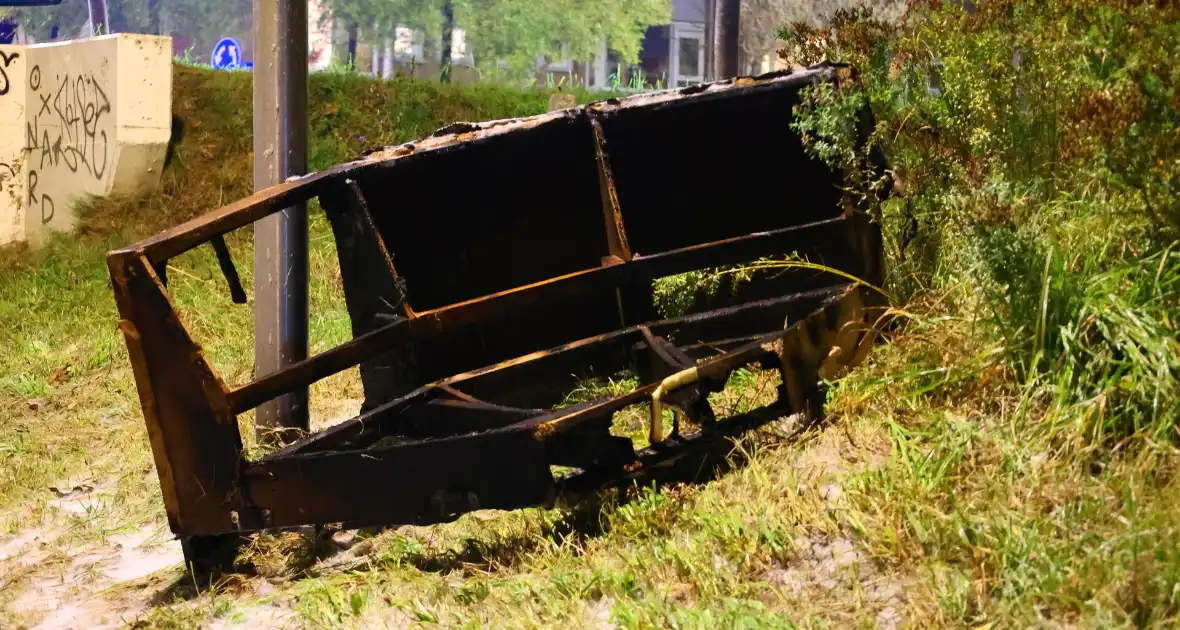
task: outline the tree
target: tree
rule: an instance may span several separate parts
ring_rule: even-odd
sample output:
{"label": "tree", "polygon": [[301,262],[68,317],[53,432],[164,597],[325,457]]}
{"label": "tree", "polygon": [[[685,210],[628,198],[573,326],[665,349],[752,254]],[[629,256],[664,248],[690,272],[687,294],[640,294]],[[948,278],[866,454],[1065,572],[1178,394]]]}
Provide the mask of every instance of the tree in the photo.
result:
{"label": "tree", "polygon": [[814,26],[823,26],[836,10],[867,6],[873,10],[875,16],[888,20],[899,20],[905,10],[907,0],[742,0],[740,36],[740,47],[743,70],[753,71],[765,55],[773,56],[778,47],[775,34],[779,28],[789,23],[799,22],[808,23]]}
{"label": "tree", "polygon": [[441,41],[445,7],[449,6],[453,13],[454,26],[465,29],[467,45],[476,59],[489,71],[502,62],[510,76],[524,77],[534,72],[537,57],[586,59],[595,55],[600,41],[606,40],[626,63],[636,63],[644,33],[648,26],[670,22],[672,0],[329,0],[328,6],[337,18],[363,25],[381,25],[367,38],[374,42],[391,35],[397,25],[413,28],[429,40]]}
{"label": "tree", "polygon": [[[453,11],[453,26],[465,29],[467,47],[485,71],[496,71],[501,62],[510,78],[529,77],[536,69],[536,57],[587,59],[598,53],[600,41],[607,41],[623,63],[636,63],[646,28],[671,21],[671,0],[326,0],[332,16],[345,24],[359,26],[359,37],[375,45],[395,36],[396,26],[409,27],[430,42],[440,43],[435,50],[443,50],[444,7]],[[252,0],[108,0],[111,24],[126,32],[182,33],[191,37],[196,59],[204,59],[221,36],[247,36]],[[68,36],[78,33],[88,19],[87,0],[65,0],[58,6],[21,9],[16,17],[39,41],[47,39],[55,24]]]}
{"label": "tree", "polygon": [[38,41],[47,40],[55,25],[59,27],[62,34],[76,35],[89,19],[88,3],[83,0],[67,0],[58,5],[39,7],[9,8],[0,8],[0,16],[8,16],[22,25],[26,34],[33,37]]}
{"label": "tree", "polygon": [[[169,34],[175,32],[190,36],[199,60],[210,54],[213,46],[219,38],[229,35],[241,37],[248,36],[249,19],[252,14],[252,0],[108,0],[108,22],[103,31]],[[22,8],[9,10],[30,35],[41,41],[49,40],[56,26],[63,37],[74,37],[80,34],[89,17],[88,0],[65,0],[56,6]],[[6,9],[0,8],[0,16]]]}
{"label": "tree", "polygon": [[606,40],[624,63],[637,63],[644,34],[648,27],[669,22],[671,18],[671,0],[461,0],[455,2],[456,22],[467,30],[469,43],[477,60],[504,62],[511,74],[527,75],[534,71],[537,57],[585,59],[596,55],[601,41]]}
{"label": "tree", "polygon": [[326,13],[324,19],[338,19],[350,24],[359,25],[360,37],[377,46],[384,38],[393,37],[397,26],[405,26],[436,37],[441,27],[441,21],[443,0],[328,0],[325,4],[330,10],[331,18]]}

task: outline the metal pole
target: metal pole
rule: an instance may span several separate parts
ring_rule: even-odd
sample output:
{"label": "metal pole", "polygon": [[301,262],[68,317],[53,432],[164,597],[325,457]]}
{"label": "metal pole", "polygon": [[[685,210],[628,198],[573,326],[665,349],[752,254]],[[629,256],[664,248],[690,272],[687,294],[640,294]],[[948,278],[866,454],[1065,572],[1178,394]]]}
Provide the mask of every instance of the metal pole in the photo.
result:
{"label": "metal pole", "polygon": [[[254,175],[255,191],[277,184],[292,176],[307,173],[308,85],[307,4],[305,0],[253,0],[254,65],[253,72]],[[307,259],[308,226],[305,203],[265,218],[255,223],[255,376],[262,376],[307,357],[308,346]],[[304,388],[259,407],[255,418],[259,437],[273,438],[275,429],[308,429],[308,390]]]}
{"label": "metal pole", "polygon": [[153,35],[161,35],[160,6],[161,0],[149,0],[148,3],[149,29]]}
{"label": "metal pole", "polygon": [[109,24],[107,5],[105,0],[88,0],[88,9],[90,25],[90,33],[91,37],[108,34]]}

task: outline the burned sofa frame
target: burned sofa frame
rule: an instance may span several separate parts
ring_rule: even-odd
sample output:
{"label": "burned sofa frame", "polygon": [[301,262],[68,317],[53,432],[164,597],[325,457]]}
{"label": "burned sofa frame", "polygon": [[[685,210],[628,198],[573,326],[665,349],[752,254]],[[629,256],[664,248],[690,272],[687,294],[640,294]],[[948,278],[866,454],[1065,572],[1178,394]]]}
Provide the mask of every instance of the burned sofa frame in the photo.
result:
{"label": "burned sofa frame", "polygon": [[[201,561],[207,541],[244,532],[331,522],[350,526],[444,522],[476,509],[554,506],[619,483],[700,472],[703,459],[725,455],[729,437],[790,414],[822,412],[823,381],[860,362],[872,344],[882,298],[870,287],[884,277],[880,232],[841,190],[842,177],[808,155],[789,125],[802,89],[818,82],[840,83],[843,68],[827,66],[617,99],[528,118],[449,126],[428,139],[375,152],[357,161],[278,185],[107,256],[110,274],[172,531],[184,540],[189,561]],[[246,300],[221,235],[316,197],[332,222],[355,339],[238,387],[226,386],[183,324],[165,286],[168,260],[207,242],[213,244],[237,302]],[[272,399],[359,364],[366,397],[361,415],[248,462],[235,417]],[[659,319],[651,303],[653,279],[791,253],[836,272],[802,268],[757,276],[676,319]],[[706,397],[723,388],[732,370],[757,363],[783,374],[776,402],[739,416],[719,419]],[[579,379],[633,368],[642,384],[629,394],[562,408],[558,405]],[[643,401],[651,404],[650,447],[610,433],[613,414]],[[671,428],[663,424],[664,407],[676,410]],[[554,476],[553,466],[573,467],[573,474]]]}

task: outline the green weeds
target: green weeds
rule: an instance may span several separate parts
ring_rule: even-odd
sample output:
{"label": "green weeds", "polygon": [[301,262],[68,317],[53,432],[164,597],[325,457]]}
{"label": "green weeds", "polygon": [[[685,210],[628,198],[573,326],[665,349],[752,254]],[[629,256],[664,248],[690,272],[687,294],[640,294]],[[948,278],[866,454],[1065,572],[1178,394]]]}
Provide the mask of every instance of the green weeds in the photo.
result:
{"label": "green weeds", "polygon": [[[361,532],[339,565],[297,535],[260,536],[242,558],[264,577],[236,578],[189,599],[163,599],[142,617],[146,626],[265,625],[271,611],[308,627],[893,627],[1172,627],[1180,616],[1180,452],[1177,448],[1180,282],[1176,236],[1177,194],[1176,10],[1156,3],[1048,1],[982,3],[970,14],[955,3],[915,2],[901,25],[876,21],[866,11],[839,12],[825,29],[800,24],[784,31],[793,60],[848,59],[861,71],[838,90],[815,90],[799,105],[795,126],[818,156],[849,171],[848,192],[870,199],[878,182],[857,174],[863,151],[849,142],[850,112],[866,101],[877,117],[872,145],[887,153],[903,196],[875,207],[887,238],[890,295],[902,323],[862,367],[832,386],[826,425],[800,432],[778,423],[733,445],[740,466],[711,483],[691,487],[623,488],[570,512],[473,513],[447,525]],[[187,128],[159,194],[107,202],[92,211],[83,238],[53,240],[42,253],[5,252],[0,281],[0,341],[15,351],[0,355],[0,529],[6,536],[50,523],[66,524],[71,545],[95,539],[117,527],[161,518],[158,489],[100,255],[130,237],[116,227],[131,224],[146,232],[243,195],[249,191],[248,82],[242,75],[178,68],[177,109]],[[444,122],[543,111],[546,95],[502,89],[442,88],[403,81],[379,82],[340,73],[313,77],[313,163],[327,166],[368,147],[422,136]],[[232,307],[210,251],[197,251],[173,261],[170,285],[185,318],[229,381],[249,377],[249,308]],[[332,345],[349,336],[327,231],[320,218],[312,218],[314,341]],[[660,311],[673,316],[723,291],[741,272],[771,273],[803,263],[789,258],[656,282]],[[118,481],[106,509],[64,517],[48,505],[47,485],[78,475]],[[774,397],[776,374],[740,369],[710,402],[721,411],[739,413]],[[32,572],[0,559],[0,625],[24,622],[14,607]],[[573,391],[566,405],[633,390],[634,375],[620,374]],[[647,407],[640,404],[616,415],[615,432],[643,443]],[[313,403],[360,395],[354,374],[313,393]],[[249,231],[229,239],[247,286],[251,272]],[[56,568],[69,560],[59,553],[44,560]]]}

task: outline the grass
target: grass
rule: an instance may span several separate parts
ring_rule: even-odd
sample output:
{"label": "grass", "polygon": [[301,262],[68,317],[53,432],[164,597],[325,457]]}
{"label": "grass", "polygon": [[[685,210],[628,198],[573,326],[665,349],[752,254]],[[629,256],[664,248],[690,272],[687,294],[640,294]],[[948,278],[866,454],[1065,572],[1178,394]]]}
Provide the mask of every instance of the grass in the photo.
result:
{"label": "grass", "polygon": [[[242,73],[221,73],[177,64],[174,76],[174,112],[184,127],[158,191],[141,197],[100,200],[85,210],[78,238],[53,238],[45,248],[34,252],[17,247],[0,251],[0,377],[0,535],[42,529],[66,549],[83,547],[112,533],[162,519],[162,504],[123,342],[115,326],[117,319],[104,262],[104,252],[248,194],[251,188],[250,75]],[[441,87],[407,81],[380,82],[353,76],[317,74],[311,82],[312,121],[311,167],[322,168],[353,158],[364,149],[419,138],[450,122],[532,114],[545,111],[547,94],[490,87]],[[252,325],[249,307],[232,307],[211,251],[197,250],[171,261],[170,287],[186,323],[209,351],[212,362],[228,381],[238,383],[250,378]],[[336,275],[334,243],[321,213],[311,209],[311,338],[314,349],[337,344],[351,334]],[[102,504],[88,513],[63,517],[51,505],[50,487],[102,482]],[[339,400],[361,397],[356,374],[344,374],[313,387],[313,404],[321,416],[340,415]],[[11,565],[0,567],[0,586],[0,626],[10,626],[6,604],[26,572]],[[247,230],[229,236],[229,243],[247,287],[252,279],[251,235]]]}
{"label": "grass", "polygon": [[[40,252],[13,248],[0,252],[0,346],[0,402],[5,418],[0,425],[0,505],[16,505],[42,493],[54,478],[79,470],[106,472],[90,447],[107,436],[119,441],[112,453],[134,442],[138,454],[144,444],[136,426],[139,413],[103,259],[106,251],[249,194],[252,185],[250,75],[242,73],[223,73],[177,65],[174,74],[174,112],[184,127],[158,192],[134,198],[101,200],[84,211],[80,238],[55,238]],[[546,110],[546,93],[489,87],[443,87],[407,81],[384,82],[340,74],[321,74],[311,81],[312,132],[310,166],[317,170],[353,158],[363,150],[425,136],[449,122],[531,114]],[[197,250],[172,261],[171,288],[187,325],[209,350],[213,364],[229,382],[239,383],[250,378],[252,325],[249,307],[232,307],[211,251]],[[310,262],[313,279],[309,293],[314,316],[310,323],[313,349],[337,344],[351,333],[335,274],[334,247],[325,219],[312,208]],[[252,284],[251,236],[246,229],[230,236],[229,243],[247,287]],[[355,380],[345,383],[329,381],[318,386],[320,391],[359,396]],[[3,512],[0,508],[0,530],[11,529]]]}
{"label": "grass", "polygon": [[[186,130],[158,193],[135,199],[108,200],[88,211],[81,237],[55,239],[42,252],[5,251],[0,266],[0,343],[15,352],[0,353],[0,549],[17,534],[41,532],[48,544],[27,552],[42,562],[32,569],[0,554],[0,628],[34,622],[21,597],[51,574],[86,577],[103,602],[149,602],[129,615],[143,627],[460,627],[789,628],[968,627],[1174,627],[1180,617],[1180,454],[1176,447],[1178,250],[1155,238],[1110,181],[1094,183],[1086,194],[1038,196],[1024,188],[997,202],[995,180],[985,186],[953,179],[979,166],[970,155],[933,177],[912,170],[912,197],[882,208],[890,231],[913,209],[923,227],[905,256],[890,232],[890,293],[909,301],[895,315],[905,321],[859,370],[832,385],[826,423],[807,429],[780,422],[735,443],[736,469],[709,484],[613,492],[570,511],[479,512],[445,525],[359,532],[346,551],[326,553],[328,542],[294,534],[257,537],[242,556],[257,574],[228,578],[197,593],[178,567],[104,590],[102,571],[79,569],[79,554],[92,553],[114,534],[162,522],[162,501],[100,258],[105,250],[249,192],[248,76],[178,67],[176,108]],[[327,74],[313,78],[313,161],[318,168],[346,159],[365,147],[422,136],[449,120],[490,118],[543,110],[546,94],[499,89],[452,88]],[[211,252],[196,251],[174,261],[170,285],[185,318],[228,381],[250,377],[250,309],[231,306]],[[328,229],[312,212],[312,343],[335,344],[348,336]],[[740,412],[773,396],[776,375],[743,369],[711,403]],[[325,422],[361,394],[354,374],[313,389],[313,413]],[[97,485],[98,507],[63,515],[49,489],[63,477]],[[635,387],[634,376],[623,373],[572,392],[567,405]],[[645,440],[647,408],[640,404],[616,415],[616,433]],[[683,292],[715,277],[676,278],[665,293],[664,309],[683,309]],[[249,233],[229,239],[247,288],[251,283]],[[909,163],[928,166],[963,147],[949,140]],[[1010,215],[1000,226],[964,222],[961,215],[989,216]],[[943,24],[940,37],[967,37],[968,30]],[[974,66],[948,59],[945,67],[967,74]],[[835,126],[822,122],[805,128],[820,137]],[[947,75],[943,93],[953,93],[962,78]]]}

